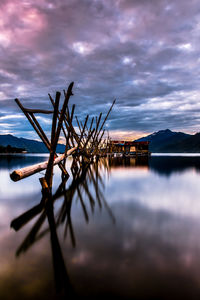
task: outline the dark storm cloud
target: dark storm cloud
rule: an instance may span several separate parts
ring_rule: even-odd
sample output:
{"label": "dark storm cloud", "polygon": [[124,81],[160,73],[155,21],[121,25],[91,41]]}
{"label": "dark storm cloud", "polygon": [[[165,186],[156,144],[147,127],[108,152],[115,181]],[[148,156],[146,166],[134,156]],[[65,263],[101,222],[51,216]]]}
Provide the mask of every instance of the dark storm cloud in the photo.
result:
{"label": "dark storm cloud", "polygon": [[[20,112],[13,99],[17,97],[21,99],[25,106],[47,108],[51,107],[48,98],[49,91],[54,97],[56,90],[62,91],[71,81],[75,81],[74,96],[70,101],[77,104],[76,114],[82,119],[89,113],[96,116],[101,110],[104,114],[115,97],[117,102],[111,116],[107,128],[111,130],[136,134],[140,132],[149,132],[163,128],[180,129],[190,132],[198,131],[199,111],[199,75],[200,55],[199,49],[200,23],[200,5],[198,1],[141,0],[95,1],[88,0],[58,1],[23,1],[15,0],[13,1],[1,1],[0,8],[0,57],[0,81],[1,85],[0,94],[1,112],[12,115]],[[8,119],[0,118],[1,132],[8,132],[12,122]],[[18,118],[17,128],[25,133],[26,128],[24,119]],[[13,125],[12,134],[16,130]]]}

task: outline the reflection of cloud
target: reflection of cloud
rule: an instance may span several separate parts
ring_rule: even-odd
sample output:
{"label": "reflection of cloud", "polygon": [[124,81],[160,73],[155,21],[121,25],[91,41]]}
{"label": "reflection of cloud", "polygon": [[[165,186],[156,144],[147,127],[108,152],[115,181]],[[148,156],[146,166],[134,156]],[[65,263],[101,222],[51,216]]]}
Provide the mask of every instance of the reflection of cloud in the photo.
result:
{"label": "reflection of cloud", "polygon": [[[195,253],[200,250],[199,231],[199,222],[191,222],[160,211],[155,212],[135,203],[130,200],[125,203],[118,201],[112,205],[112,209],[115,213],[117,224],[111,225],[110,219],[105,212],[95,213],[95,218],[90,218],[90,224],[86,225],[83,221],[81,208],[76,205],[73,216],[73,223],[77,233],[77,248],[72,250],[70,242],[61,240],[66,263],[73,285],[80,294],[104,292],[116,293],[119,297],[138,295],[143,295],[145,285],[145,292],[151,291],[155,297],[158,292],[158,282],[161,289],[166,288],[166,294],[170,299],[171,290],[173,285],[173,295],[179,293],[185,300],[185,290],[188,297],[193,292],[198,295],[199,289],[195,282],[199,275],[199,256]],[[39,242],[16,262],[13,257],[13,250],[23,238],[25,232],[13,234],[10,242],[10,233],[7,231],[7,239],[5,235],[0,252],[4,259],[4,263],[0,273],[1,282],[0,289],[0,295],[8,295],[8,285],[14,289],[17,296],[22,293],[26,299],[31,295],[35,295],[39,292],[38,297],[46,299],[45,292],[49,298],[49,293],[53,293],[53,287],[51,267],[51,254],[49,250],[48,236]],[[176,278],[176,285],[168,279],[171,277]],[[184,285],[183,289],[179,290],[180,285]],[[133,281],[135,285],[133,290]]]}
{"label": "reflection of cloud", "polygon": [[[81,295],[91,294],[91,298],[98,294],[111,294],[119,297],[144,298],[160,299],[164,290],[166,299],[173,299],[174,295],[176,299],[192,299],[193,295],[198,296],[200,292],[198,281],[200,274],[200,262],[199,258],[200,244],[199,232],[200,228],[199,215],[200,215],[199,202],[198,174],[190,170],[173,175],[169,178],[158,176],[152,172],[144,172],[140,169],[126,168],[122,174],[122,169],[112,169],[105,187],[105,196],[116,219],[114,224],[104,206],[100,211],[97,204],[93,213],[89,210],[90,206],[88,199],[83,192],[83,198],[88,209],[89,223],[85,221],[80,201],[72,201],[71,218],[76,236],[77,248],[73,250],[69,239],[60,239],[64,256],[70,279],[76,291]],[[23,191],[23,182],[18,183],[21,187],[21,194],[17,195],[7,177],[7,188],[13,192],[13,199],[2,199],[1,206],[5,213],[4,226],[0,227],[0,257],[3,261],[0,273],[0,295],[5,299],[11,289],[16,291],[14,296],[28,299],[32,297],[39,299],[55,298],[53,292],[53,279],[49,235],[45,235],[39,240],[18,260],[14,260],[14,252],[24,238],[30,231],[33,223],[28,223],[23,229],[16,233],[9,229],[7,222],[36,204],[40,198],[40,186],[33,181],[25,181],[30,190],[28,198]],[[54,182],[56,186],[60,181],[60,174],[56,168]],[[63,229],[60,225],[57,236],[62,237]],[[60,202],[54,209],[60,209]]]}
{"label": "reflection of cloud", "polygon": [[[112,176],[113,185],[117,187],[118,185],[123,191],[123,201],[127,201],[132,198],[132,201],[156,211],[160,211],[161,210],[169,212],[175,215],[182,215],[182,216],[199,218],[200,214],[200,205],[198,200],[200,189],[198,182],[199,179],[196,172],[192,169],[187,170],[187,172],[173,174],[169,177],[163,177],[159,175],[136,168],[121,169],[113,169]],[[110,192],[110,201],[121,201],[117,196],[119,192],[116,188]]]}
{"label": "reflection of cloud", "polygon": [[[72,262],[69,258],[69,252],[65,253],[66,261],[68,257],[68,267],[75,272],[78,284],[83,283],[86,289],[90,286],[91,293],[96,292],[100,283],[101,291],[115,293],[118,295],[134,296],[143,294],[145,285],[145,291],[149,294],[150,289],[155,299],[159,292],[158,287],[158,281],[162,291],[164,287],[168,299],[170,299],[172,284],[174,294],[178,293],[183,299],[187,299],[183,290],[179,290],[179,286],[189,281],[192,286],[192,290],[187,284],[184,288],[189,294],[194,290],[198,295],[199,289],[195,282],[199,275],[199,268],[200,264],[199,257],[196,253],[196,246],[200,251],[200,242],[198,233],[199,229],[199,222],[194,222],[181,218],[173,217],[173,215],[160,211],[156,212],[148,209],[144,206],[133,202],[131,197],[126,203],[118,201],[112,204],[112,209],[115,214],[117,222],[115,226],[110,226],[106,215],[96,214],[96,220],[92,224],[92,236],[90,229],[82,225],[77,213],[74,224],[78,232],[83,231],[79,235],[77,252],[72,254]],[[83,251],[90,259],[86,267],[82,268],[82,261],[79,265],[73,266],[73,261],[80,256]],[[169,280],[170,277],[176,278],[176,284]],[[134,281],[135,289],[131,289]],[[197,243],[193,244],[196,236]]]}
{"label": "reflection of cloud", "polygon": [[87,264],[90,263],[90,253],[86,252],[79,252],[78,255],[77,255],[72,259],[72,263],[78,265],[78,266],[83,265],[85,265],[87,268]]}

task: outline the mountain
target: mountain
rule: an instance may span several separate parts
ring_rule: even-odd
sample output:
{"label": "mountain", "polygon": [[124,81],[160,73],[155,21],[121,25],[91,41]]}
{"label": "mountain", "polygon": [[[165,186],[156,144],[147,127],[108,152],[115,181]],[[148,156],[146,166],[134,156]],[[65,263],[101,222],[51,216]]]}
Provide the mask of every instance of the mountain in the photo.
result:
{"label": "mountain", "polygon": [[[10,134],[6,135],[0,135],[0,145],[5,147],[9,145],[12,147],[21,148],[25,149],[27,152],[32,153],[47,153],[49,152],[46,147],[42,142],[37,141],[23,138],[19,138],[14,136]],[[57,152],[59,153],[63,153],[65,150],[65,145],[61,144],[58,144],[57,148]]]}
{"label": "mountain", "polygon": [[200,133],[195,135],[186,134],[181,132],[174,132],[168,129],[164,130],[162,130],[136,140],[137,141],[150,141],[149,148],[150,151],[155,153],[156,152],[169,152],[200,152]]}
{"label": "mountain", "polygon": [[[145,137],[135,140],[136,141],[150,141],[149,150],[154,153],[171,153],[200,153],[200,132],[193,135],[188,134],[181,132],[174,132],[168,129],[162,130],[153,133]],[[28,153],[48,153],[47,149],[43,143],[38,141],[22,138],[16,137],[10,134],[6,135],[0,135],[0,145],[5,147],[9,145],[12,147],[25,149]],[[57,153],[63,153],[65,150],[65,145],[61,144],[58,144],[57,149]]]}
{"label": "mountain", "polygon": [[191,135],[186,139],[182,141],[177,141],[177,143],[172,145],[168,145],[168,148],[166,148],[167,152],[171,152],[170,148],[174,147],[172,148],[176,149],[176,152],[193,152],[195,153],[200,152],[200,133],[195,133],[197,134]]}

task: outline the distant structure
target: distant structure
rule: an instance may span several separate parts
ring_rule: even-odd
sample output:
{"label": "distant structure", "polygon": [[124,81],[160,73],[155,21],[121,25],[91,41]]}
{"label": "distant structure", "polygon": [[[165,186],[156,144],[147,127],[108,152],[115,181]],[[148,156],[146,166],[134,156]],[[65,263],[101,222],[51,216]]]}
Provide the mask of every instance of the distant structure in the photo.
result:
{"label": "distant structure", "polygon": [[139,142],[131,141],[113,141],[111,140],[109,144],[109,153],[113,153],[119,156],[148,156],[151,154],[149,150],[149,141],[143,141]]}

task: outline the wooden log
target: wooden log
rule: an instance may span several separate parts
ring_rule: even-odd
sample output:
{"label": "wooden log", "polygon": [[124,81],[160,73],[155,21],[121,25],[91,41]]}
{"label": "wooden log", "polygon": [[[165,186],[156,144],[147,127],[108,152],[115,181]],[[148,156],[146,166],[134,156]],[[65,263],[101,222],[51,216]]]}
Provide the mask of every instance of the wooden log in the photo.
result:
{"label": "wooden log", "polygon": [[[18,99],[15,99],[15,101],[24,114],[27,118],[32,126],[43,142],[44,144],[50,152],[50,143],[48,139],[40,126],[36,119],[37,118],[32,118],[34,119],[30,118],[35,116],[32,114],[27,113],[26,109],[23,106]],[[59,162],[59,166],[62,171],[66,174],[68,174],[67,173],[64,167]],[[58,156],[57,154],[54,155]],[[37,121],[36,122],[36,123],[33,122]]]}
{"label": "wooden log", "polygon": [[[66,141],[68,141],[68,137],[62,124],[61,128],[65,137]],[[53,107],[55,106],[54,100],[53,99],[50,94],[48,94]],[[59,115],[57,118],[59,119]],[[58,112],[59,114],[59,111]]]}
{"label": "wooden log", "polygon": [[94,121],[94,117],[92,117],[92,118],[89,130],[88,134],[90,134],[90,133],[92,130],[92,126]]}
{"label": "wooden log", "polygon": [[80,133],[81,135],[81,129],[79,121],[77,116],[75,116],[77,123]]}
{"label": "wooden log", "polygon": [[71,82],[68,88],[65,98],[62,109],[60,115],[58,123],[57,128],[55,135],[53,148],[57,149],[56,148],[60,134],[61,128],[65,115],[69,99],[72,94],[73,96],[72,89],[74,82]]}
{"label": "wooden log", "polygon": [[102,130],[105,123],[114,105],[116,101],[116,99],[115,99],[112,104],[103,122],[101,125],[101,126],[98,132],[96,137],[98,138],[99,135],[101,131]]}
{"label": "wooden log", "polygon": [[94,136],[94,140],[96,138],[98,131],[99,125],[101,120],[102,114],[102,112],[101,112],[98,119],[96,117],[96,128]]}
{"label": "wooden log", "polygon": [[33,113],[30,113],[30,115],[33,121],[37,127],[43,137],[46,141],[46,143],[50,145],[49,141],[45,133],[39,123],[35,117]]}
{"label": "wooden log", "polygon": [[[63,125],[62,124],[61,128],[65,136],[66,140],[66,145],[69,144],[69,139],[71,139],[72,144],[73,142],[73,147],[75,147],[75,145],[73,141],[73,136],[78,144],[79,140],[78,136],[75,131],[75,130],[70,122],[69,118],[69,114],[67,113],[65,113],[65,116],[63,121],[68,132],[68,136],[67,136]],[[53,106],[55,105],[54,101],[49,93],[49,97]],[[68,126],[67,122],[67,120],[69,124],[70,123]],[[60,116],[60,111],[58,112],[59,114]],[[66,96],[66,93],[65,94]],[[67,108],[68,110],[68,107]]]}
{"label": "wooden log", "polygon": [[53,168],[54,162],[55,153],[57,144],[55,146],[54,142],[55,138],[57,121],[59,105],[60,97],[60,92],[56,92],[56,98],[55,102],[53,118],[52,122],[51,139],[51,143],[49,159],[46,171],[45,178],[50,189],[51,189],[52,185]]}
{"label": "wooden log", "polygon": [[15,101],[22,111],[29,121],[32,126],[39,136],[49,151],[50,149],[50,145],[49,141],[47,142],[46,138],[45,138],[37,127],[35,123],[33,121],[29,114],[27,113],[27,109],[24,108],[20,101],[16,98]]}
{"label": "wooden log", "polygon": [[38,113],[42,114],[40,113],[45,114],[53,114],[54,111],[50,110],[46,110],[36,109],[31,109],[25,108],[26,112],[31,113]]}
{"label": "wooden log", "polygon": [[85,132],[85,130],[89,116],[90,115],[87,115],[82,129],[79,142],[78,144],[78,148],[80,146]]}
{"label": "wooden log", "polygon": [[89,134],[84,145],[84,149],[86,149],[87,145],[91,138],[95,130],[94,128]]}
{"label": "wooden log", "polygon": [[[29,176],[39,172],[46,169],[48,165],[48,161],[47,161],[40,163],[27,167],[19,169],[14,171],[10,174],[10,178],[14,181],[18,181]],[[53,164],[55,165],[59,163],[65,158],[72,154],[77,148],[78,147],[75,147],[69,150],[64,154],[60,155],[61,156],[56,157]]]}
{"label": "wooden log", "polygon": [[[68,105],[69,97],[74,94],[72,92],[73,82],[69,85],[68,89],[67,94],[64,89],[65,100],[65,102],[67,98],[67,105],[65,110],[64,117],[63,121],[68,132],[68,138],[66,138],[66,139],[68,143],[70,138],[73,146],[74,148],[75,146],[75,145],[73,141],[73,138],[75,138],[75,140],[78,144],[79,143],[79,139],[74,128],[72,124],[73,115],[74,115],[75,106],[74,104],[72,108],[71,117],[70,115]],[[53,100],[50,94],[49,93],[49,97],[53,106],[55,105]],[[58,113],[61,116],[62,111]],[[70,95],[69,92],[69,88],[70,90]]]}

